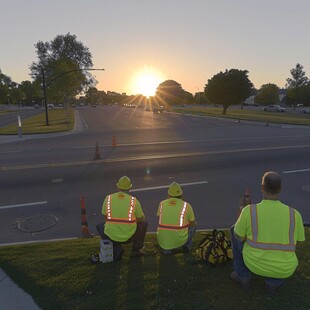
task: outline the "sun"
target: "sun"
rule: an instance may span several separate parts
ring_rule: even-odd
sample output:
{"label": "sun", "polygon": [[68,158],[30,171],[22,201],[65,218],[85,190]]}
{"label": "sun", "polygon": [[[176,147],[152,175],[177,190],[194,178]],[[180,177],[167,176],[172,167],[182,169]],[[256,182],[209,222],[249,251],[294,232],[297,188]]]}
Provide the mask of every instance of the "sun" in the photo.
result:
{"label": "sun", "polygon": [[162,81],[163,81],[163,77],[160,71],[159,70],[148,66],[144,66],[143,69],[138,70],[134,75],[132,85],[133,83],[132,89],[135,95],[136,94],[141,94],[147,97],[154,96],[157,88]]}

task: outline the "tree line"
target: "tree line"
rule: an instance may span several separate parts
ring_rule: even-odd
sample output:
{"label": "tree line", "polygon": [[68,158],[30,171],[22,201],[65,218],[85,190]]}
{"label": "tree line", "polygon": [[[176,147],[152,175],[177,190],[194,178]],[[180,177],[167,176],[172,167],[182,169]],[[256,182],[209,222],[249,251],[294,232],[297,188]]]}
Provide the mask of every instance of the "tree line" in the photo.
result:
{"label": "tree line", "polygon": [[[29,67],[32,81],[26,80],[18,84],[0,70],[0,104],[16,104],[31,105],[35,103],[41,103],[43,98],[42,89],[43,78],[45,78],[46,92],[49,102],[68,102],[73,99],[79,94],[86,93],[85,100],[91,103],[109,103],[109,95],[103,91],[98,91],[96,87],[97,81],[89,71],[83,69],[93,69],[92,55],[88,48],[73,35],[68,33],[64,35],[58,35],[52,40],[48,42],[38,41],[35,45],[37,59]],[[181,84],[171,79],[159,84],[153,99],[157,104],[168,105],[198,103],[208,103],[223,106],[223,115],[231,105],[242,105],[249,96],[254,95],[256,104],[266,105],[279,102],[279,87],[271,83],[262,85],[260,89],[256,90],[249,78],[247,70],[241,70],[232,68],[216,74],[206,82],[203,92],[199,92],[194,95],[183,89]],[[297,63],[296,67],[290,70],[291,77],[287,79],[285,103],[295,106],[299,103],[310,106],[310,83],[302,65]],[[122,95],[118,94],[120,98],[127,99]]]}

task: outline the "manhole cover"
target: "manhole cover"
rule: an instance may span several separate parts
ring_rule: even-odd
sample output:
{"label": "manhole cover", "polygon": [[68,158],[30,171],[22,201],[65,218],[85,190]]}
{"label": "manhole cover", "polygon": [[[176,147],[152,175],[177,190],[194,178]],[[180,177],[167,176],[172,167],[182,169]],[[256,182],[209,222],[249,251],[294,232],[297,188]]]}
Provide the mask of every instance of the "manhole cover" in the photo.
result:
{"label": "manhole cover", "polygon": [[40,214],[42,215],[37,215],[25,218],[17,223],[17,228],[22,231],[31,233],[33,232],[37,232],[42,231],[48,229],[52,227],[58,222],[58,218],[56,216],[49,214]]}

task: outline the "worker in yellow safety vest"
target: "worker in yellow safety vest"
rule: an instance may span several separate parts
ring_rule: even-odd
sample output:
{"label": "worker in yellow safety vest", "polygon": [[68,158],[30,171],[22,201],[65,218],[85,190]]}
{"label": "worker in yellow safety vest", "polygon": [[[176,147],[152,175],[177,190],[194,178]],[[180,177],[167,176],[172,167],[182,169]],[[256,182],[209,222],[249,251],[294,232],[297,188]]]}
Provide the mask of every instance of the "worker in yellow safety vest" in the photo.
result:
{"label": "worker in yellow safety vest", "polygon": [[187,202],[182,200],[183,191],[181,187],[178,183],[174,182],[168,187],[168,199],[161,201],[158,207],[157,215],[159,218],[159,222],[157,230],[157,237],[158,243],[164,254],[171,254],[175,248],[183,247],[183,252],[189,252],[191,249],[192,239],[196,229],[196,223],[194,213],[191,205]]}
{"label": "worker in yellow safety vest", "polygon": [[145,217],[139,201],[133,196],[129,195],[129,190],[132,186],[131,180],[126,176],[122,176],[117,183],[118,192],[106,196],[102,206],[102,213],[104,217],[104,222],[97,225],[97,229],[102,239],[110,239],[113,243],[113,256],[115,261],[121,259],[124,251],[122,245],[124,243],[132,243],[132,248],[131,257],[138,257],[144,255],[144,241],[148,224],[145,220]]}
{"label": "worker in yellow safety vest", "polygon": [[300,214],[297,210],[286,205],[279,201],[278,197],[281,190],[281,179],[278,173],[274,172],[267,172],[263,175],[261,186],[263,196],[263,200],[259,203],[246,206],[242,211],[237,221],[231,230],[231,234],[234,260],[234,270],[231,274],[231,279],[244,289],[249,289],[251,286],[251,272],[265,278],[265,293],[273,293],[283,284],[285,279],[291,276],[294,272],[298,264],[298,260],[295,252],[297,241],[305,241],[305,236],[302,218]]}

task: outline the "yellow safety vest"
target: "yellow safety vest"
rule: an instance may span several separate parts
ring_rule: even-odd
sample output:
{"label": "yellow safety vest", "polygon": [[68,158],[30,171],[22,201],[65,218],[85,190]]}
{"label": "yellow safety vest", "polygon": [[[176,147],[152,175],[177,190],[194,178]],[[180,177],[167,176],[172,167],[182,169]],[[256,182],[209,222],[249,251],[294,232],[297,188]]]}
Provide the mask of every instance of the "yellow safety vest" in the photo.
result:
{"label": "yellow safety vest", "polygon": [[289,217],[289,242],[288,244],[282,243],[274,243],[259,241],[258,243],[258,223],[257,210],[257,206],[258,205],[254,204],[250,206],[251,224],[252,235],[252,239],[246,239],[247,244],[252,247],[254,248],[266,250],[292,251],[295,251],[296,247],[296,243],[294,239],[295,225],[295,220],[294,209],[290,207],[288,207]]}
{"label": "yellow safety vest", "polygon": [[118,224],[131,224],[136,222],[135,214],[134,214],[136,202],[136,198],[132,196],[130,196],[130,204],[128,208],[128,212],[126,217],[118,218],[113,216],[112,211],[112,195],[108,195],[107,199],[106,210],[107,215],[106,218],[106,222]]}
{"label": "yellow safety vest", "polygon": [[187,207],[187,202],[183,202],[183,204],[182,208],[180,212],[178,223],[177,225],[169,223],[170,224],[163,224],[162,221],[162,213],[163,205],[161,201],[160,205],[159,216],[159,222],[158,229],[161,230],[179,230],[186,229],[189,225],[188,221],[184,226],[184,218],[186,213]]}

